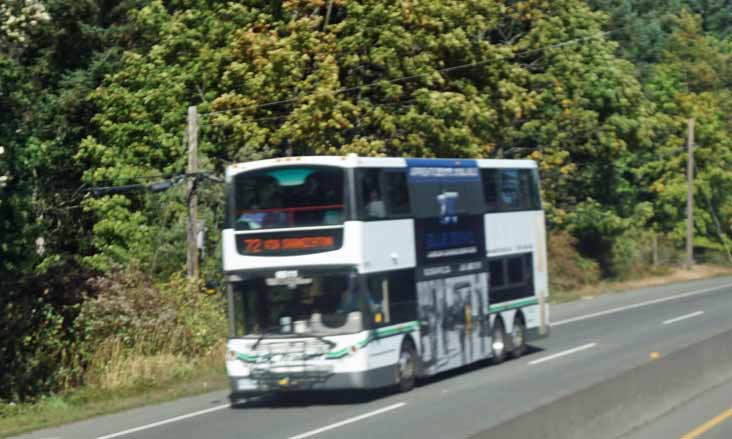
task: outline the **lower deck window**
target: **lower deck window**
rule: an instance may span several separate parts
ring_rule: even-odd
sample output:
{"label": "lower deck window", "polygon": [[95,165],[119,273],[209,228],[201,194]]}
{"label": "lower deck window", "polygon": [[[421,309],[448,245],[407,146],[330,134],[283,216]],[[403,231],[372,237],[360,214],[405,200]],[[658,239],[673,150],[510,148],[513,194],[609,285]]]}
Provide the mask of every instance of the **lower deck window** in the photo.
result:
{"label": "lower deck window", "polygon": [[489,261],[490,273],[490,303],[493,304],[530,297],[534,296],[534,287],[532,253],[524,253],[524,254],[493,258]]}
{"label": "lower deck window", "polygon": [[271,334],[349,332],[360,331],[362,327],[360,314],[363,310],[363,298],[355,277],[345,273],[300,277],[290,280],[290,285],[284,284],[277,277],[251,279],[234,285],[235,336],[262,334]]}

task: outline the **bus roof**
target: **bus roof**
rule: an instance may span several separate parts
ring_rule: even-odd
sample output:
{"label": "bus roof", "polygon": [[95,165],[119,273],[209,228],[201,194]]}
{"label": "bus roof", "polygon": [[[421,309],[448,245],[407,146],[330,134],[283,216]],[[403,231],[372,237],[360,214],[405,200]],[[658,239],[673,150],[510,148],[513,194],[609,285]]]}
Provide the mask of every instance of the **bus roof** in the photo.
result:
{"label": "bus roof", "polygon": [[[226,170],[227,180],[237,174],[248,171],[273,167],[307,165],[335,166],[345,168],[368,167],[391,167],[395,168],[406,167],[408,158],[394,157],[361,157],[355,154],[349,154],[344,156],[307,156],[285,157],[238,163],[229,165]],[[478,168],[537,168],[536,162],[532,160],[484,159],[475,159]],[[423,159],[427,160],[444,161],[451,160],[466,160],[464,159]]]}

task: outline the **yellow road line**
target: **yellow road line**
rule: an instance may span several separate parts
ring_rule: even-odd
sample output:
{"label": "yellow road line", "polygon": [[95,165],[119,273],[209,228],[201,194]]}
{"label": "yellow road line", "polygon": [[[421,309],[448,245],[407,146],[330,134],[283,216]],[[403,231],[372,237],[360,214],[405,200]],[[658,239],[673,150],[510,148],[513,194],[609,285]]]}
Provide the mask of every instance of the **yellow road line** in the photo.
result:
{"label": "yellow road line", "polygon": [[732,409],[731,409],[724,412],[688,433],[680,439],[695,439],[718,425],[724,421],[728,418],[732,418]]}

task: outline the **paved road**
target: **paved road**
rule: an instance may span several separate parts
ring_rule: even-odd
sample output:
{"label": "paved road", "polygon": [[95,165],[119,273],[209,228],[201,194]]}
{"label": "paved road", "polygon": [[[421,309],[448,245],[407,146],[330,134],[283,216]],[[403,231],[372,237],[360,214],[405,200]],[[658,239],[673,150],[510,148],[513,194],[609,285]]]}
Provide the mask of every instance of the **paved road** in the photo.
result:
{"label": "paved road", "polygon": [[297,439],[314,438],[456,438],[465,437],[595,383],[652,360],[651,354],[662,356],[732,328],[732,278],[726,277],[640,290],[561,305],[552,307],[553,334],[550,338],[538,342],[527,356],[498,366],[480,365],[445,374],[430,380],[407,394],[353,392],[305,397],[284,404],[263,398],[237,408],[228,408],[225,392],[220,392],[103,417],[25,436],[31,438],[176,438],[230,439],[235,438]]}
{"label": "paved road", "polygon": [[732,439],[732,380],[700,395],[649,424],[635,430],[622,439],[667,439],[671,438],[692,439]]}

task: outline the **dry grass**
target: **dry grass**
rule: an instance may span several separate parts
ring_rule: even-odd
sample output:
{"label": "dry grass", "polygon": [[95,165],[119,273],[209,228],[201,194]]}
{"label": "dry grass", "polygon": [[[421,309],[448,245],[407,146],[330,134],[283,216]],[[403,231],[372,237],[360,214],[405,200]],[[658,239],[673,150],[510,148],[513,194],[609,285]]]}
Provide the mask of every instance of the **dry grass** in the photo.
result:
{"label": "dry grass", "polygon": [[175,379],[180,379],[191,375],[195,370],[199,362],[215,358],[219,361],[223,358],[223,344],[208,356],[193,361],[181,354],[166,352],[146,355],[138,350],[127,349],[121,341],[116,340],[99,349],[93,358],[88,372],[85,377],[88,386],[106,390],[112,390],[166,383]]}
{"label": "dry grass", "polygon": [[673,283],[720,276],[732,274],[732,267],[707,264],[694,266],[690,271],[683,268],[671,268],[663,269],[639,278],[620,281],[604,281],[591,285],[587,285],[575,290],[565,291],[552,291],[550,298],[552,303],[560,303],[585,298],[589,298],[604,294],[622,291]]}
{"label": "dry grass", "polygon": [[44,398],[34,404],[0,405],[0,438],[39,429],[46,428],[105,414],[226,388],[228,380],[224,366],[225,343],[223,341],[204,356],[194,359],[171,353],[148,355],[126,351],[120,343],[110,343],[98,351],[94,359],[95,363],[90,371],[86,386],[68,393]]}

